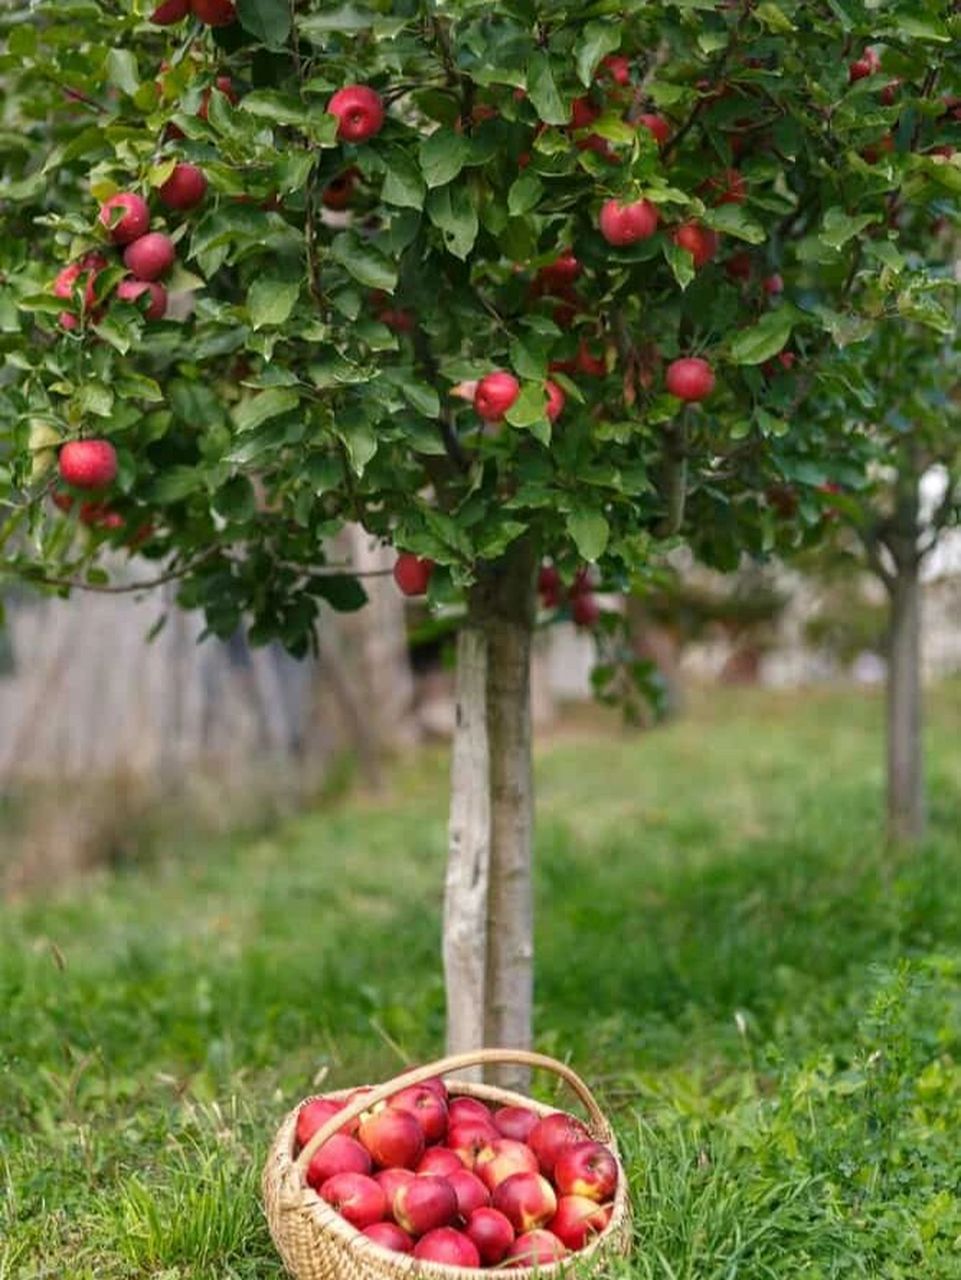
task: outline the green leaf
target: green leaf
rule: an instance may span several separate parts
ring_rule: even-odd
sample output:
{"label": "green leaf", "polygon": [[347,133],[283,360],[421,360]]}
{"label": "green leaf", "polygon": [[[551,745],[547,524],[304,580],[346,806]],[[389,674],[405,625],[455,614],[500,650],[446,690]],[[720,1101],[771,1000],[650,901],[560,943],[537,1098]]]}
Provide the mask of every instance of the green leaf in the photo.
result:
{"label": "green leaf", "polygon": [[422,209],[425,196],[425,183],[419,170],[407,152],[398,147],[391,147],[382,154],[387,170],[382,188],[382,198],[386,203],[403,208]]}
{"label": "green leaf", "polygon": [[87,382],[80,389],[77,396],[77,402],[81,412],[106,417],[111,414],[114,404],[114,394],[110,388],[100,383],[92,382]]}
{"label": "green leaf", "polygon": [[213,510],[225,519],[236,522],[243,522],[252,518],[256,511],[256,500],[253,487],[247,476],[237,475],[228,480],[215,494],[212,503]]}
{"label": "green leaf", "polygon": [[163,402],[165,398],[164,394],[159,385],[154,379],[147,376],[132,372],[122,375],[113,382],[113,387],[117,395],[130,399],[140,399],[155,403]]}
{"label": "green leaf", "polygon": [[376,248],[369,242],[362,240],[354,232],[345,232],[334,237],[330,249],[330,256],[344,267],[353,278],[366,287],[393,293],[397,283],[397,271],[395,266]]}
{"label": "green leaf", "polygon": [[244,29],[269,48],[279,48],[284,45],[291,31],[291,7],[286,0],[235,0],[239,21]]}
{"label": "green leaf", "polygon": [[368,463],[377,452],[378,440],[369,422],[359,416],[352,418],[340,414],[336,423],[336,432],[346,447],[351,467],[358,477],[362,475]]}
{"label": "green leaf", "polygon": [[617,50],[621,44],[622,32],[620,23],[590,21],[585,26],[575,45],[575,64],[578,77],[583,85],[588,87],[592,84],[596,70],[604,56]]}
{"label": "green leaf", "polygon": [[547,396],[542,382],[528,382],[522,385],[520,394],[505,416],[508,423],[517,428],[530,428],[535,424],[546,420]]}
{"label": "green leaf", "polygon": [[428,215],[432,223],[443,233],[446,250],[461,260],[465,259],[474,245],[479,229],[477,214],[472,201],[470,191],[464,186],[448,186],[429,193],[426,207]]}
{"label": "green leaf", "polygon": [[783,11],[778,4],[771,2],[766,2],[758,5],[754,11],[754,16],[770,31],[782,34],[789,34],[796,30],[795,26]]}
{"label": "green leaf", "polygon": [[135,56],[129,49],[121,48],[112,48],[107,52],[106,67],[108,81],[129,96],[135,95],[139,87],[139,73]]}
{"label": "green leaf", "polygon": [[778,354],[790,338],[797,314],[793,308],[781,307],[765,314],[757,324],[737,334],[731,343],[730,358],[736,365],[758,365]]}
{"label": "green leaf", "polygon": [[873,214],[864,214],[856,216],[848,216],[842,208],[835,206],[826,212],[823,220],[822,229],[818,235],[819,241],[831,249],[838,249],[874,222],[877,217]]}
{"label": "green leaf", "polygon": [[427,186],[431,188],[441,187],[457,176],[464,166],[470,153],[470,143],[464,136],[444,127],[439,127],[436,131],[421,141],[419,148],[419,163]]}
{"label": "green leaf", "polygon": [[297,301],[300,290],[300,282],[276,279],[268,276],[256,279],[249,289],[247,296],[247,307],[252,327],[257,330],[266,326],[275,326],[283,324],[289,317]]}
{"label": "green leaf", "polygon": [[151,501],[158,504],[164,504],[177,502],[188,496],[199,488],[202,482],[202,475],[198,469],[190,466],[172,466],[157,477],[148,488],[148,496]]}
{"label": "green leaf", "polygon": [[694,264],[693,255],[669,238],[665,238],[663,242],[663,252],[680,288],[684,291],[693,280],[696,274]]}
{"label": "green leaf", "polygon": [[238,432],[251,431],[269,419],[291,411],[299,405],[299,397],[295,390],[284,388],[271,388],[238,404],[233,412],[233,418]]}
{"label": "green leaf", "polygon": [[256,117],[282,124],[303,126],[311,116],[305,104],[292,94],[283,94],[268,90],[255,90],[244,95],[239,104],[239,109]]}
{"label": "green leaf", "polygon": [[610,532],[609,522],[601,512],[580,510],[569,513],[566,521],[568,530],[581,556],[585,561],[594,562],[602,555],[608,544]]}
{"label": "green leaf", "polygon": [[569,122],[570,112],[557,90],[548,54],[538,51],[531,56],[527,70],[527,88],[528,96],[538,113],[540,119],[549,124],[565,125]]}
{"label": "green leaf", "polygon": [[902,16],[897,16],[891,20],[890,26],[899,34],[910,39],[943,43],[949,43],[951,39],[950,32],[941,20],[933,17],[929,18]]}
{"label": "green leaf", "polygon": [[363,607],[368,601],[367,593],[358,579],[347,575],[315,575],[311,581],[312,590],[323,599],[337,612],[353,612]]}
{"label": "green leaf", "polygon": [[520,216],[532,210],[537,204],[543,192],[543,184],[536,174],[526,169],[512,184],[508,193],[508,210],[511,216]]}
{"label": "green leaf", "polygon": [[767,237],[764,227],[749,215],[743,206],[735,204],[724,204],[706,211],[703,217],[704,223],[712,229],[756,245],[764,242]]}

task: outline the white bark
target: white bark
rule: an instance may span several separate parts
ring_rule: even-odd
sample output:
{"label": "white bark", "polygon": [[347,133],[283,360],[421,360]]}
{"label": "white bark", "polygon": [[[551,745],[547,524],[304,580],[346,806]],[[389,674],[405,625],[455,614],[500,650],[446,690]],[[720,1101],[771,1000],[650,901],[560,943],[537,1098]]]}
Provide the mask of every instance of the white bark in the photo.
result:
{"label": "white bark", "polygon": [[[466,624],[458,635],[456,679],[456,712],[452,754],[448,861],[445,888],[443,944],[447,1008],[447,1054],[466,1052],[484,1045],[486,942],[491,821],[486,706],[488,665],[486,636],[480,627]],[[465,1071],[465,1078],[480,1079],[481,1068]]]}

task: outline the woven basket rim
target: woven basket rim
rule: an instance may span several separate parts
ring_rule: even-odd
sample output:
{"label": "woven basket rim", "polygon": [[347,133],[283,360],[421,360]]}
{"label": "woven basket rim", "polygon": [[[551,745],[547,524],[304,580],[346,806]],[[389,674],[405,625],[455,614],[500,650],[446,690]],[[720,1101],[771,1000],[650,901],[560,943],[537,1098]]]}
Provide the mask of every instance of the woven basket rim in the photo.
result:
{"label": "woven basket rim", "polygon": [[[300,1211],[308,1214],[319,1229],[333,1233],[360,1256],[365,1254],[391,1264],[393,1269],[408,1272],[411,1276],[426,1275],[462,1280],[469,1276],[477,1280],[479,1269],[434,1262],[425,1263],[411,1255],[388,1250],[365,1236],[322,1199],[312,1187],[299,1181],[295,1164],[295,1131],[297,1118],[302,1107],[317,1098],[344,1099],[366,1085],[355,1086],[307,1096],[288,1112],[279,1129],[264,1171],[264,1184],[270,1181],[298,1195]],[[627,1177],[613,1132],[607,1132],[603,1138],[617,1161],[618,1179],[611,1217],[606,1227],[585,1247],[555,1262],[535,1266],[509,1268],[509,1274],[516,1280],[531,1280],[565,1276],[591,1260],[623,1228],[628,1212]],[[445,1078],[445,1083],[452,1096],[474,1097],[501,1105],[520,1105],[544,1116],[565,1109],[499,1086]],[[285,1158],[279,1169],[276,1158],[280,1154]],[[496,1272],[507,1269],[494,1267],[482,1270]]]}

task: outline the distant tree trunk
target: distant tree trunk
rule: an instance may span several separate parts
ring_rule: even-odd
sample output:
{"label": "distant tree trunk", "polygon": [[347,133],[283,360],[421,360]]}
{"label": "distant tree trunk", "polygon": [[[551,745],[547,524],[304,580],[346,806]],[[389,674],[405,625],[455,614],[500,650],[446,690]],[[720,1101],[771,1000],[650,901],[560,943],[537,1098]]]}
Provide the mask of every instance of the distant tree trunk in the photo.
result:
{"label": "distant tree trunk", "polygon": [[[452,775],[450,844],[445,911],[445,962],[448,997],[448,1046],[457,1050],[486,1045],[528,1047],[532,1041],[533,949],[532,859],[533,795],[531,752],[530,667],[535,615],[534,575],[536,560],[534,545],[525,539],[516,543],[500,561],[484,567],[468,601],[468,619],[459,639],[457,709]],[[524,1070],[501,1067],[496,1074],[501,1083],[524,1083]]]}
{"label": "distant tree trunk", "polygon": [[914,844],[924,838],[926,811],[923,761],[921,655],[921,558],[919,550],[919,477],[910,465],[906,465],[899,482],[896,514],[887,543],[895,567],[886,580],[890,601],[888,640],[887,713],[887,838],[897,844]]}

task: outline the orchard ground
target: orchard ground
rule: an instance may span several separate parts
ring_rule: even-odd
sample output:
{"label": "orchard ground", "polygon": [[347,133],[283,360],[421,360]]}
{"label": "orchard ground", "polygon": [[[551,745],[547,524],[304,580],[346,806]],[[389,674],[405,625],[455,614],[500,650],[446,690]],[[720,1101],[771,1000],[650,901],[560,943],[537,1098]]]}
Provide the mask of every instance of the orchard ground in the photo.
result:
{"label": "orchard ground", "polygon": [[[961,684],[933,691],[928,749],[934,807],[931,840],[915,858],[887,852],[881,840],[881,701],[859,694],[716,693],[667,729],[638,736],[588,715],[539,750],[537,1047],[570,1060],[605,1096],[628,1154],[637,1208],[637,1256],[618,1276],[680,1280],[961,1277],[961,874]],[[281,1275],[256,1198],[263,1151],[282,1114],[323,1072],[328,1086],[379,1078],[441,1048],[443,992],[437,956],[445,834],[446,762],[441,752],[420,754],[396,770],[386,796],[347,799],[256,838],[172,844],[154,866],[116,872],[4,912],[0,946],[0,1279],[267,1280]]]}

